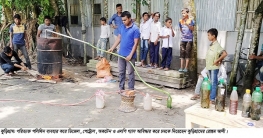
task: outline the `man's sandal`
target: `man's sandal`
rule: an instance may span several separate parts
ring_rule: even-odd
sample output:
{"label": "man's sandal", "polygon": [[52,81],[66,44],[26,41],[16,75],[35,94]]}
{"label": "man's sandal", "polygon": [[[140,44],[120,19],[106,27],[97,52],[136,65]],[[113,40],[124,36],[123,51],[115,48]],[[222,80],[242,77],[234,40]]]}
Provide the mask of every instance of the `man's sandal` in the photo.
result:
{"label": "man's sandal", "polygon": [[191,96],[191,100],[195,100],[200,99],[200,96],[196,95],[192,97]]}

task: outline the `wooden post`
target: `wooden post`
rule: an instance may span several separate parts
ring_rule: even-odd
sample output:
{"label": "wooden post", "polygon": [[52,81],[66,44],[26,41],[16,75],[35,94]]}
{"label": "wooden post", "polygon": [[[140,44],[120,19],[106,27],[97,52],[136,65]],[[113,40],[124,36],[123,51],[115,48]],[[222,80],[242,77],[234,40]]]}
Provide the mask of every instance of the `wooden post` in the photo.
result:
{"label": "wooden post", "polygon": [[196,15],[196,11],[195,4],[194,0],[191,0],[190,2],[191,10],[191,14],[193,17],[195,21],[195,24],[193,34],[193,43],[191,53],[191,57],[189,61],[189,77],[191,81],[192,84],[196,84],[197,80],[197,66],[198,68],[197,63],[197,28]]}
{"label": "wooden post", "polygon": [[237,71],[237,67],[239,63],[239,57],[240,51],[242,47],[242,45],[244,34],[246,23],[247,18],[247,14],[249,2],[249,0],[243,0],[243,4],[241,18],[241,23],[239,27],[239,30],[237,40],[235,52],[234,61],[232,67],[232,69],[230,77],[230,81],[228,89],[229,92],[232,91],[232,88],[235,84],[236,86]]}
{"label": "wooden post", "polygon": [[[68,38],[67,37],[67,42],[66,51],[65,55],[70,57],[70,56],[74,57],[73,56],[71,53],[70,39]],[[66,17],[67,16],[69,16],[68,9],[68,0],[64,0],[65,10]],[[69,19],[71,18],[68,18],[68,25],[67,23],[66,28],[69,32],[70,30],[69,26],[70,22]],[[67,31],[65,33],[69,35]]]}
{"label": "wooden post", "polygon": [[[85,19],[85,15],[83,9],[83,1],[81,0],[79,0],[80,10],[81,16],[82,30],[82,40],[85,41],[86,39],[86,32]],[[84,48],[84,66],[87,62],[87,48],[85,43],[83,44]]]}
{"label": "wooden post", "polygon": [[[139,0],[135,0],[136,2],[136,22],[139,28],[140,24],[141,14],[140,13],[141,5],[141,1]],[[140,44],[139,42],[137,49],[137,62],[141,61],[140,60]]]}
{"label": "wooden post", "polygon": [[[108,20],[106,21],[110,20],[108,18],[108,0],[104,0],[104,17]],[[109,49],[110,47],[110,42],[108,37],[108,43],[107,41],[106,49]],[[110,54],[106,53],[106,59],[109,60],[110,58]]]}
{"label": "wooden post", "polygon": [[[147,59],[146,63],[149,64],[150,62],[150,46],[148,44],[149,49],[148,47]],[[151,0],[148,0],[147,4],[148,2],[148,12],[151,13],[152,13],[151,8]],[[151,16],[150,18],[152,18]]]}
{"label": "wooden post", "polygon": [[165,20],[168,16],[169,5],[169,1],[168,0],[164,0],[164,17],[163,15],[164,20],[162,21],[166,21]]}
{"label": "wooden post", "polygon": [[[94,45],[95,38],[94,29],[94,0],[91,0],[91,6],[92,20],[92,45]],[[92,48],[92,58],[95,58],[95,50],[96,49]]]}
{"label": "wooden post", "polygon": [[[254,54],[257,55],[258,47],[259,40],[261,27],[263,16],[263,1],[262,1],[257,8],[255,12],[255,15],[253,21],[252,19],[253,23],[254,21],[252,31],[251,46],[249,52],[250,55]],[[255,73],[256,61],[254,60],[248,60],[248,62],[245,73],[243,80],[243,87],[242,94],[243,94],[245,89],[252,89],[252,85]]]}

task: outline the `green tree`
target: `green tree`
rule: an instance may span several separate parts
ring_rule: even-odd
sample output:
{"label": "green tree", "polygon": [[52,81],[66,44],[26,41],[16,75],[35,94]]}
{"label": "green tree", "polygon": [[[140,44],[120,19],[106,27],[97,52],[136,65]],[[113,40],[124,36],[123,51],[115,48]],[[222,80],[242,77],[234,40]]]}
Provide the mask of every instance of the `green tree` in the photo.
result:
{"label": "green tree", "polygon": [[228,89],[228,91],[231,91],[233,86],[236,85],[237,72],[237,68],[239,61],[239,54],[242,47],[242,44],[244,35],[245,27],[247,19],[247,14],[249,2],[249,0],[243,0],[243,4],[241,18],[241,23],[239,27],[239,31],[238,33],[236,46],[234,60],[232,67],[232,69],[230,77],[230,83]]}
{"label": "green tree", "polygon": [[[249,52],[250,55],[254,54],[257,55],[259,40],[261,27],[263,16],[263,1],[261,1],[261,2],[255,11],[255,15],[252,21],[254,22],[252,30],[251,46]],[[244,89],[252,89],[252,84],[254,77],[255,73],[256,61],[254,60],[248,60],[248,62],[245,73],[243,80],[243,89],[242,94],[244,93]]]}

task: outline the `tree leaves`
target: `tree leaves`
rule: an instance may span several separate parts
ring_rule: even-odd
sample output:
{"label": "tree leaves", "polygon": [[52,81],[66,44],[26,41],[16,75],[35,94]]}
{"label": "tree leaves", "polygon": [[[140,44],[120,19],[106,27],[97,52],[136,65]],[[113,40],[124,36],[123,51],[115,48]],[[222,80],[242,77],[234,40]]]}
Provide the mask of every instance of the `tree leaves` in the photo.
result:
{"label": "tree leaves", "polygon": [[147,1],[148,0],[133,0],[134,3],[131,3],[131,6],[133,6],[133,9],[132,10],[135,15],[136,13],[136,3],[140,3],[144,6],[148,6],[149,5]]}
{"label": "tree leaves", "polygon": [[[55,13],[55,12],[50,3],[50,0],[0,0],[0,5],[3,5],[7,7],[12,9],[13,10],[17,13],[22,14],[26,14],[26,9],[30,9],[29,10],[31,17],[33,13],[38,15],[35,16],[38,17],[38,21],[41,23],[43,22],[44,16],[48,15],[49,16],[54,17]],[[58,6],[58,11],[60,15],[65,15],[65,10],[63,6],[64,5],[62,1],[63,0],[56,0],[56,2]],[[37,9],[38,11],[36,12],[32,12]],[[28,18],[30,18],[29,16]]]}

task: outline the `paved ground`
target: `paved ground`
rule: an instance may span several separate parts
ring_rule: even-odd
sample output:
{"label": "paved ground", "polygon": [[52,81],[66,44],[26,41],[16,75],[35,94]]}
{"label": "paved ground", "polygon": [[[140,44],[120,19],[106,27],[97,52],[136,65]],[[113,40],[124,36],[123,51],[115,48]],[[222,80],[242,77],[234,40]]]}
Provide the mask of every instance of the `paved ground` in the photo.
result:
{"label": "paved ground", "polygon": [[[58,128],[71,127],[75,128],[88,127],[100,127],[117,128],[121,127],[128,128],[134,127],[139,128],[166,128],[177,127],[181,128],[185,127],[184,123],[185,119],[183,110],[198,102],[190,100],[194,90],[190,88],[182,90],[163,88],[161,88],[171,93],[173,100],[172,109],[166,109],[166,99],[160,100],[153,100],[153,111],[145,111],[143,108],[143,96],[138,94],[135,99],[135,105],[138,109],[134,112],[130,113],[125,113],[118,111],[121,100],[119,95],[115,94],[106,95],[106,105],[104,109],[96,109],[95,104],[95,98],[94,98],[83,104],[76,106],[54,106],[42,104],[15,102],[0,102],[0,127],[3,128],[7,127],[40,128]],[[118,82],[114,83],[94,83],[98,79],[94,76],[90,78],[92,74],[86,71],[86,66],[75,66],[63,65],[63,71],[67,73],[67,77],[75,78],[76,82],[65,82],[65,81],[54,84],[31,82],[27,80],[33,77],[25,76],[21,76],[21,79],[4,80],[0,80],[1,85],[0,88],[0,99],[9,99],[24,100],[68,104],[77,103],[85,100],[92,96],[96,91],[101,89],[106,92],[114,92],[118,90]],[[136,89],[140,91],[158,95],[165,96],[164,94],[155,91],[149,88],[145,85],[139,82],[136,82]]]}
{"label": "paved ground", "polygon": [[[106,96],[106,103],[104,109],[96,109],[95,104],[95,98],[94,98],[87,102],[78,106],[53,106],[33,103],[13,102],[0,102],[0,127],[51,127],[127,127],[145,127],[184,127],[184,109],[198,102],[189,100],[193,90],[191,89],[180,90],[163,88],[172,94],[173,102],[173,109],[166,109],[166,99],[160,100],[153,100],[153,111],[145,111],[143,108],[143,96],[139,94],[136,96],[135,101],[136,111],[131,113],[125,113],[118,111],[121,100],[119,94],[111,94]],[[101,89],[106,92],[114,92],[118,90],[118,82],[114,83],[94,83],[98,79],[94,76],[90,78],[91,73],[86,72],[86,66],[74,66],[64,65],[63,69],[71,78],[75,78],[78,82],[65,82],[65,81],[54,84],[31,82],[27,80],[33,77],[25,76],[21,76],[21,79],[3,80],[0,81],[2,83],[0,90],[1,99],[10,99],[36,101],[40,101],[66,104],[77,103],[85,100],[93,95],[96,91]],[[158,95],[165,96],[164,94],[155,91],[149,88],[140,82],[136,82],[136,88],[140,91]]]}

